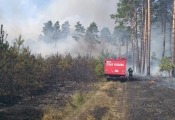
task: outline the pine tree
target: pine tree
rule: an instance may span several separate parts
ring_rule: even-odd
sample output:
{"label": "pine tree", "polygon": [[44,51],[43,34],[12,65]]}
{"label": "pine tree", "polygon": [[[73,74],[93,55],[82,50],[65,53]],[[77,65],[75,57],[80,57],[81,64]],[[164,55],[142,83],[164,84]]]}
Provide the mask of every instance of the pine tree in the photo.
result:
{"label": "pine tree", "polygon": [[61,27],[61,38],[63,38],[63,39],[68,37],[70,34],[70,25],[68,21],[67,21],[63,23]]}
{"label": "pine tree", "polygon": [[79,23],[81,22],[77,22],[77,24],[75,26],[75,30],[73,36],[73,38],[77,41],[84,37],[85,30],[84,26],[81,26],[83,25]]}
{"label": "pine tree", "polygon": [[90,54],[89,52],[90,58],[92,54],[92,49],[94,49],[94,48],[97,42],[98,43],[99,42],[98,39],[99,38],[97,33],[99,32],[97,25],[95,22],[92,22],[88,28],[87,28],[85,36],[85,40],[89,43]]}

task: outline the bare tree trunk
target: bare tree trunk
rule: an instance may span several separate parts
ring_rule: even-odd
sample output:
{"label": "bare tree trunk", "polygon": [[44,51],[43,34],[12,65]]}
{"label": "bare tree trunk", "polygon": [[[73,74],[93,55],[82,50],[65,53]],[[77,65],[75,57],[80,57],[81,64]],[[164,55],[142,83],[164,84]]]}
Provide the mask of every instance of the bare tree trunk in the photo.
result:
{"label": "bare tree trunk", "polygon": [[[0,68],[0,89],[1,91],[0,90],[2,96],[3,93],[3,79],[2,74],[3,76],[2,71]],[[2,39],[2,33],[3,25],[1,25],[0,32],[0,45],[3,44],[2,41],[3,37]],[[2,57],[2,51],[0,47],[0,57]],[[0,63],[0,67],[2,66]]]}
{"label": "bare tree trunk", "polygon": [[11,105],[13,103],[14,89],[14,79],[13,74],[14,76],[13,72],[14,74],[14,56],[12,56],[11,67],[10,80],[10,91],[11,101]]}
{"label": "bare tree trunk", "polygon": [[126,40],[126,55],[128,59],[128,40]]}
{"label": "bare tree trunk", "polygon": [[[163,44],[161,45],[163,45],[162,49],[163,47],[162,51],[163,49],[162,54],[162,59],[165,55],[165,39],[164,28],[165,27],[164,24],[165,17],[164,19],[164,14],[162,15],[161,26],[161,32],[163,40]],[[163,12],[164,12],[164,11],[163,10]]]}
{"label": "bare tree trunk", "polygon": [[169,48],[170,56],[172,56],[172,27],[173,29],[172,24],[172,20],[170,23],[169,36],[170,36],[169,45],[170,47]]}
{"label": "bare tree trunk", "polygon": [[138,43],[137,36],[137,11],[136,7],[137,6],[133,7],[133,13],[130,13],[134,16],[131,17],[131,24],[132,28],[130,29],[132,29],[131,34],[132,50],[132,55],[133,69],[135,71],[137,71],[138,66],[137,61],[138,63],[138,53],[137,49],[138,51],[137,46],[137,41]]}
{"label": "bare tree trunk", "polygon": [[150,76],[150,60],[151,46],[151,30],[150,17],[151,17],[150,14],[150,0],[148,0],[148,51],[147,58],[148,56],[147,60],[148,58],[147,65],[147,75]]}
{"label": "bare tree trunk", "polygon": [[163,49],[162,58],[165,57],[165,51],[166,47],[165,49],[166,44],[165,40],[166,42],[166,23],[167,9],[167,1],[163,1],[165,2],[164,6],[165,4],[164,9],[163,13],[164,13],[162,17],[163,21],[162,19],[162,27],[163,41]]}
{"label": "bare tree trunk", "polygon": [[144,37],[143,41],[144,39],[143,43],[144,41],[144,45],[143,58],[143,69],[142,73],[146,73],[147,60],[148,46],[147,47],[148,40],[147,42],[148,36],[148,24],[147,26],[148,22],[148,16],[147,5],[147,1],[142,1],[144,2],[144,6],[145,10],[143,11],[145,11],[144,20],[144,36],[142,37]]}
{"label": "bare tree trunk", "polygon": [[144,27],[145,22],[144,19],[145,21],[145,16],[144,3],[142,3],[142,23],[141,28],[142,26],[141,31],[142,35],[141,36],[140,49],[140,60],[141,64],[140,62],[141,66],[140,69],[140,73],[144,74],[143,73],[143,71],[144,61],[143,63],[144,59],[144,33],[145,25]]}
{"label": "bare tree trunk", "polygon": [[3,31],[4,33],[3,29],[3,25],[1,23],[1,29],[0,34],[1,32],[0,41],[1,43],[5,42],[3,40],[3,35],[4,37],[3,33],[4,35]]}
{"label": "bare tree trunk", "polygon": [[135,48],[134,50],[135,47],[134,42],[134,38],[133,29],[131,35],[132,48],[132,61],[133,67],[133,71],[135,71]]}
{"label": "bare tree trunk", "polygon": [[[172,27],[172,60],[175,65],[175,0],[173,2],[173,14]],[[175,69],[173,69],[172,74],[173,77],[175,77]]]}
{"label": "bare tree trunk", "polygon": [[134,40],[135,48],[136,58],[135,63],[136,61],[136,70],[138,73],[140,65],[139,56],[139,47],[138,43],[137,30],[137,8],[136,10],[137,6],[137,4],[134,8],[134,20],[133,18],[134,22],[133,20],[134,24]]}
{"label": "bare tree trunk", "polygon": [[[130,20],[131,26],[131,36],[130,37],[131,41],[132,55],[132,67],[134,72],[135,70],[135,50],[134,47],[135,49],[134,42],[134,34],[133,27],[134,29],[133,25],[134,27],[133,22],[133,18],[131,16]],[[132,13],[131,12],[131,14],[132,14]]]}

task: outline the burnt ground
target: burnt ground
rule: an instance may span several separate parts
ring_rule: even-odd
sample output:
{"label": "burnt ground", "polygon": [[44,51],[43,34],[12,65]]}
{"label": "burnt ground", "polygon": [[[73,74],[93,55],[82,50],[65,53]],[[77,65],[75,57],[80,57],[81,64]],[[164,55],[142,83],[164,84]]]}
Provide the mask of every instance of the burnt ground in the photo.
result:
{"label": "burnt ground", "polygon": [[[0,96],[0,120],[41,120],[43,116],[44,111],[42,110],[46,107],[51,106],[57,107],[55,108],[60,109],[65,106],[66,102],[67,102],[71,99],[71,95],[75,93],[76,91],[87,92],[91,90],[92,88],[93,82],[82,82],[66,81],[64,86],[58,83],[53,86],[49,86],[41,90],[37,90],[31,91],[32,92],[24,97],[14,96],[13,99],[13,104],[10,103],[11,99],[11,97],[9,96]],[[45,91],[41,93],[40,91]]]}
{"label": "burnt ground", "polygon": [[128,81],[127,84],[127,88],[128,112],[128,116],[127,114],[128,120],[175,120],[175,90],[172,88],[175,88],[172,83],[172,81],[170,85],[167,83],[169,83],[165,78],[157,79],[152,80],[152,77],[151,79],[143,80],[143,78],[139,78],[141,79],[133,79],[132,81]]}
{"label": "burnt ground", "polygon": [[[143,77],[139,78],[138,77],[126,82],[122,82],[121,85],[123,88],[123,95],[119,97],[122,98],[121,101],[127,101],[120,105],[121,110],[124,111],[123,118],[130,120],[175,120],[175,80],[166,78],[147,78]],[[43,108],[48,105],[54,106],[58,108],[58,109],[64,106],[66,102],[75,91],[82,91],[86,92],[90,91],[92,87],[90,83],[77,83],[72,81],[65,83],[65,86],[60,86],[59,84],[54,86],[50,86],[44,94],[37,94],[23,98],[15,97],[14,99],[16,100],[12,106],[3,106],[8,101],[3,101],[3,100],[1,95],[0,100],[2,102],[0,105],[0,120],[40,120],[43,116]],[[92,112],[96,120],[100,120],[107,110],[108,109],[98,107]],[[11,99],[5,99],[9,101]],[[4,98],[8,96],[3,96]]]}

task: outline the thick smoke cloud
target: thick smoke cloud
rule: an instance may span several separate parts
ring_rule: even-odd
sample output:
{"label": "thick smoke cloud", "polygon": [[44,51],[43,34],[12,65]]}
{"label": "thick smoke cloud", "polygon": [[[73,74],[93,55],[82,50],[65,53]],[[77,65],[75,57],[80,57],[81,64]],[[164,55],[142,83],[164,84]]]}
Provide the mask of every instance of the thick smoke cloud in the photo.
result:
{"label": "thick smoke cloud", "polygon": [[7,30],[9,34],[11,39],[19,34],[21,34],[27,39],[36,39],[41,32],[42,31],[43,23],[47,22],[47,21],[51,20],[54,22],[58,20],[61,24],[62,23],[68,20],[71,25],[71,28],[74,28],[75,22],[80,21],[86,28],[92,21],[96,22],[100,29],[101,28],[105,26],[109,26],[112,30],[114,27],[114,20],[111,20],[110,15],[110,14],[115,13],[117,0],[87,0],[89,1],[81,0],[47,0],[50,2],[44,3],[43,4],[43,0],[20,0],[16,1],[8,0],[0,0],[1,5],[0,6],[0,12],[1,14],[0,19],[0,23],[5,25],[6,29]]}
{"label": "thick smoke cloud", "polygon": [[[116,6],[117,0],[49,0],[45,1],[41,0],[20,0],[16,1],[8,0],[0,0],[0,24],[4,24],[4,28],[8,34],[8,41],[12,44],[15,38],[17,38],[20,33],[25,40],[25,45],[29,45],[33,52],[37,51],[37,54],[39,51],[44,54],[48,53],[52,53],[56,51],[59,53],[63,53],[73,51],[77,51],[77,43],[70,37],[60,43],[56,43],[56,45],[48,45],[44,43],[37,41],[38,37],[42,32],[43,23],[44,23],[50,20],[54,22],[59,21],[61,25],[68,20],[70,24],[71,31],[73,31],[76,23],[78,20],[86,29],[92,22],[96,22],[100,31],[104,27],[109,27],[112,32],[115,25],[113,20],[110,18],[110,14],[116,13]],[[78,43],[79,45],[84,43]],[[47,48],[47,52],[45,51]]]}
{"label": "thick smoke cloud", "polygon": [[[114,26],[114,21],[110,19],[110,14],[115,12],[116,8],[116,5],[117,1],[115,0],[76,0],[64,0],[64,2],[62,1],[57,1],[50,5],[47,11],[50,17],[54,19],[54,20],[58,20],[58,19],[62,21],[69,20],[73,24],[78,21],[82,21],[82,24],[86,27],[92,22],[94,21],[95,22],[101,27],[108,26],[111,28],[115,27]],[[57,14],[55,17],[55,13]]]}

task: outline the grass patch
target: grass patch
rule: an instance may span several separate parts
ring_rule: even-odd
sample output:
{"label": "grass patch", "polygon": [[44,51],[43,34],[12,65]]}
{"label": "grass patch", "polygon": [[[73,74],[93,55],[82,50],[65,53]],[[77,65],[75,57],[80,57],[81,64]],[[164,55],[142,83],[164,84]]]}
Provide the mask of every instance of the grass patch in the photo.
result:
{"label": "grass patch", "polygon": [[86,94],[79,91],[76,91],[72,96],[71,100],[68,100],[64,108],[56,108],[53,106],[46,106],[44,109],[44,114],[42,120],[62,120],[70,114],[81,106],[86,100],[90,98],[90,94],[93,92],[86,93]]}
{"label": "grass patch", "polygon": [[66,120],[102,120],[118,120],[122,119],[121,113],[120,112],[118,108],[117,110],[117,106],[119,106],[118,102],[117,100],[120,93],[118,90],[119,86],[119,83],[117,82],[112,82],[113,81],[109,82],[101,83],[101,87],[97,90],[95,94],[91,94],[91,96],[89,100],[88,100],[75,111],[71,114],[72,115],[67,116]]}
{"label": "grass patch", "polygon": [[83,93],[78,91],[76,92],[75,93],[72,97],[72,104],[74,107],[78,107],[83,104],[86,98],[84,94],[83,96]]}
{"label": "grass patch", "polygon": [[59,109],[54,108],[56,107],[50,106],[46,106],[44,109],[44,114],[42,120],[58,120],[60,117],[59,113]]}
{"label": "grass patch", "polygon": [[111,82],[100,82],[94,85],[94,87],[92,91],[88,93],[82,93],[78,91],[76,92],[72,95],[72,99],[68,102],[64,108],[60,110],[53,108],[48,108],[44,115],[43,120],[89,120],[117,120],[115,119],[119,120],[123,118],[122,117],[120,109],[119,110],[118,106],[122,107],[120,106],[120,102],[118,102],[120,96],[122,95],[121,90],[119,92],[120,84],[122,84],[118,82],[114,82],[110,81]]}

